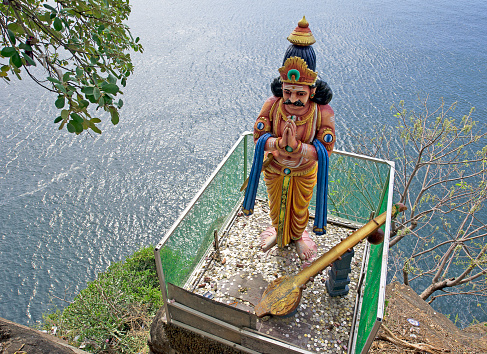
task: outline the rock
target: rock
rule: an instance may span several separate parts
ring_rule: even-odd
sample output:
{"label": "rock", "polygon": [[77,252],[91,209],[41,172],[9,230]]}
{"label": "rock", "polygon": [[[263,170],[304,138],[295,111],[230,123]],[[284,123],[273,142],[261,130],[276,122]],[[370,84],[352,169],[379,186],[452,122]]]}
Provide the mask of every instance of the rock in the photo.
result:
{"label": "rock", "polygon": [[148,341],[148,345],[150,349],[150,354],[174,354],[176,353],[170,346],[164,327],[166,321],[165,318],[165,310],[163,306],[157,313],[152,322],[150,332],[150,336]]}
{"label": "rock", "polygon": [[0,318],[0,352],[4,354],[12,354],[16,352],[25,352],[31,354],[48,354],[52,353],[61,354],[84,354],[88,353],[70,345],[61,339],[46,333],[10,321],[2,318]]}
{"label": "rock", "polygon": [[150,338],[148,342],[150,350],[150,354],[179,354],[194,353],[217,354],[240,354],[243,352],[199,335],[176,326],[166,323],[164,308],[161,308],[153,319],[150,332]]}

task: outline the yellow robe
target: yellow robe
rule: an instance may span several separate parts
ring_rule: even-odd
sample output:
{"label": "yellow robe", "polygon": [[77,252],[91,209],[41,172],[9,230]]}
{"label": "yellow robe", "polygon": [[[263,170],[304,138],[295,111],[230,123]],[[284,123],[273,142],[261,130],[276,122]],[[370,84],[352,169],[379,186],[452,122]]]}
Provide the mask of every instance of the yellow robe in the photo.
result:
{"label": "yellow robe", "polygon": [[270,168],[266,169],[264,173],[268,194],[270,210],[270,215],[273,226],[277,232],[278,247],[282,247],[290,243],[291,241],[300,239],[307,225],[309,217],[308,207],[312,197],[313,189],[316,183],[317,169],[317,164],[315,164],[310,171],[302,175],[285,175],[277,173]]}

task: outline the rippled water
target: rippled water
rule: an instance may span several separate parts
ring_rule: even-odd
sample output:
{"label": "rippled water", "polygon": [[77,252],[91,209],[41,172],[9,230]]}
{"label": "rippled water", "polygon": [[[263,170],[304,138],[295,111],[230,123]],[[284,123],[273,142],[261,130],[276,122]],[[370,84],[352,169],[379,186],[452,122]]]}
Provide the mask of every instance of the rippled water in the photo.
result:
{"label": "rippled water", "polygon": [[338,148],[346,150],[354,137],[345,133],[349,129],[367,130],[370,125],[388,124],[391,120],[389,106],[400,99],[411,101],[428,93],[433,101],[445,96],[447,102],[459,100],[459,108],[466,112],[472,106],[476,107],[475,119],[487,121],[485,97],[487,90],[486,49],[487,4],[483,1],[410,1],[374,0],[366,2],[332,0],[316,2],[267,1],[144,1],[133,1],[133,11],[129,23],[134,35],[141,37],[146,53],[133,55],[136,71],[126,87],[121,122],[116,128],[105,123],[102,135],[93,138],[85,134],[80,137],[58,131],[52,122],[56,114],[53,97],[32,84],[28,79],[8,85],[0,83],[0,120],[0,316],[25,324],[33,323],[54,304],[61,308],[67,304],[58,298],[70,299],[110,264],[128,256],[141,246],[157,243],[242,131],[250,130],[263,102],[270,95],[269,82],[275,77],[288,43],[286,38],[302,15],[306,15],[317,42],[314,46],[318,56],[317,69],[334,90],[333,106],[337,117]]}

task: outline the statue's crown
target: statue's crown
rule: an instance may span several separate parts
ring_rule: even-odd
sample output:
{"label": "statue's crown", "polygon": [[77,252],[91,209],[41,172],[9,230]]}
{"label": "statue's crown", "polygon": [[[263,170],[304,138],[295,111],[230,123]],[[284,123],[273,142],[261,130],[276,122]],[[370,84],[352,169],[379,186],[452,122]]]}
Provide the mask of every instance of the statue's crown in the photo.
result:
{"label": "statue's crown", "polygon": [[309,28],[309,23],[303,15],[303,18],[299,21],[297,26],[287,39],[292,43],[285,55],[285,60],[282,67],[279,69],[280,77],[282,82],[311,86],[315,84],[317,77],[317,73],[308,67],[308,62],[305,60],[311,60],[311,66],[314,70],[315,55],[311,45],[316,42]]}
{"label": "statue's crown", "polygon": [[280,77],[282,82],[302,85],[306,85],[311,86],[315,84],[318,73],[312,70],[311,70],[303,59],[295,56],[295,57],[288,58],[285,62],[283,67],[279,68]]}
{"label": "statue's crown", "polygon": [[294,30],[288,37],[288,41],[295,45],[302,46],[309,46],[315,43],[316,41],[309,27],[309,24],[304,15],[303,18],[298,22],[298,26]]}

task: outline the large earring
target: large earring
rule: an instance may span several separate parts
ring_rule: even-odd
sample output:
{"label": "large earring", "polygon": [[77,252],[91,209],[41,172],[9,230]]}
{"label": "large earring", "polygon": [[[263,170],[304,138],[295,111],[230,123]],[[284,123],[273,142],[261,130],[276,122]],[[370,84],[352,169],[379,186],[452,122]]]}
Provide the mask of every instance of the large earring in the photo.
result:
{"label": "large earring", "polygon": [[315,97],[315,93],[311,93],[310,98],[314,98]]}

